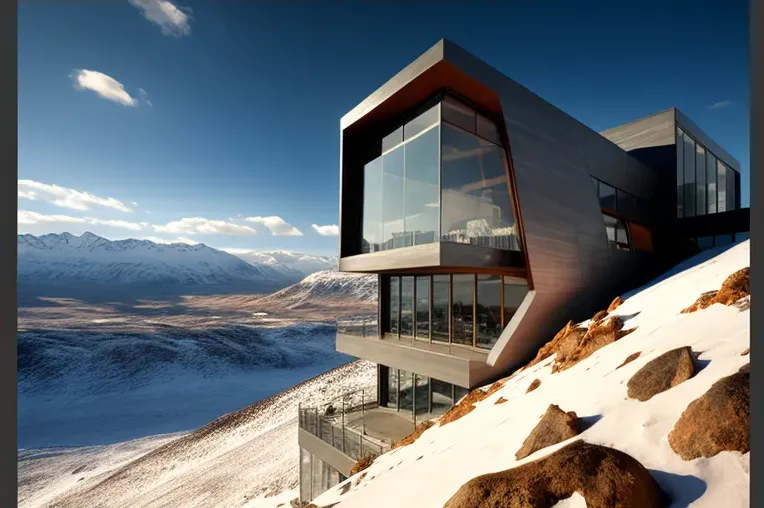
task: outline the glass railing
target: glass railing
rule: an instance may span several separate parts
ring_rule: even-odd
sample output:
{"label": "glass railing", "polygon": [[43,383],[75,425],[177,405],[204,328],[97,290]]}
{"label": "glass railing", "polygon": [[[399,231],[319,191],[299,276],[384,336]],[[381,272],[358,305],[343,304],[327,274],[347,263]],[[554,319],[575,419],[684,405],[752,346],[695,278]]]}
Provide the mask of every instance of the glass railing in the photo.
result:
{"label": "glass railing", "polygon": [[362,337],[379,337],[379,332],[378,321],[376,317],[362,316],[350,318],[337,321],[337,333],[340,334]]}
{"label": "glass railing", "polygon": [[378,408],[375,390],[360,390],[346,393],[321,407],[299,407],[299,427],[317,437],[352,458],[357,460],[369,455],[376,457],[384,453],[390,449],[392,443],[386,443],[366,435],[363,422],[364,412]]}

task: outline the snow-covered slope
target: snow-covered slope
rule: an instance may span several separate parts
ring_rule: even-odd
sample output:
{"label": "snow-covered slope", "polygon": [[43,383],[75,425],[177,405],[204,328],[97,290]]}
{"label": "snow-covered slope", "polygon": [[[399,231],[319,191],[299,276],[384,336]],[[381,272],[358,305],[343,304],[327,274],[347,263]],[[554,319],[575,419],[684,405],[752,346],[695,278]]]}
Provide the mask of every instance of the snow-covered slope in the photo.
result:
{"label": "snow-covered slope", "polygon": [[[464,483],[479,475],[504,470],[539,459],[571,442],[567,441],[542,449],[518,462],[514,456],[551,403],[566,411],[575,411],[589,426],[578,438],[623,451],[640,462],[672,500],[671,507],[722,507],[740,508],[749,506],[749,453],[723,452],[710,458],[685,461],[671,450],[667,436],[689,403],[705,393],[719,378],[733,374],[751,358],[741,354],[750,344],[749,314],[745,307],[716,305],[690,314],[680,314],[704,292],[717,289],[730,274],[749,265],[749,241],[745,241],[709,259],[711,252],[678,266],[674,273],[626,296],[624,303],[612,313],[625,319],[625,328],[638,328],[632,333],[600,350],[569,369],[552,375],[550,361],[543,361],[511,378],[502,388],[477,404],[475,410],[441,428],[438,424],[424,433],[417,441],[377,458],[360,481],[358,475],[313,500],[318,507],[339,503],[336,508],[413,507],[442,507]],[[691,345],[702,368],[694,377],[644,402],[627,398],[627,381],[646,363],[669,350]],[[629,355],[641,351],[639,358],[616,370]],[[529,384],[537,378],[541,383],[537,389],[526,394]],[[494,404],[501,397],[508,400],[504,404]],[[569,500],[569,504],[580,505],[580,499]]]}
{"label": "snow-covered slope", "polygon": [[[362,361],[354,361],[295,386],[270,398],[219,418],[194,432],[177,436],[159,436],[108,446],[20,451],[18,458],[19,480],[19,507],[43,507],[78,508],[82,507],[227,508],[289,506],[289,501],[297,497],[298,474],[297,413],[298,403],[318,406],[344,392],[373,385],[376,374],[375,365]],[[186,402],[193,404],[193,397]]]}
{"label": "snow-covered slope", "polygon": [[190,285],[249,285],[254,291],[261,285],[271,289],[274,285],[283,287],[294,280],[294,273],[282,273],[276,269],[254,266],[231,254],[214,249],[203,244],[192,245],[182,244],[159,244],[146,240],[134,239],[111,241],[90,233],[85,233],[78,237],[68,233],[37,236],[27,234],[18,236],[18,274],[21,287],[39,284],[106,284],[110,285],[135,284]]}
{"label": "snow-covered slope", "polygon": [[299,282],[259,300],[261,304],[273,303],[286,308],[299,308],[309,306],[319,301],[324,302],[335,300],[346,302],[353,302],[372,303],[377,301],[377,275],[344,273],[330,270],[326,270],[311,274]]}

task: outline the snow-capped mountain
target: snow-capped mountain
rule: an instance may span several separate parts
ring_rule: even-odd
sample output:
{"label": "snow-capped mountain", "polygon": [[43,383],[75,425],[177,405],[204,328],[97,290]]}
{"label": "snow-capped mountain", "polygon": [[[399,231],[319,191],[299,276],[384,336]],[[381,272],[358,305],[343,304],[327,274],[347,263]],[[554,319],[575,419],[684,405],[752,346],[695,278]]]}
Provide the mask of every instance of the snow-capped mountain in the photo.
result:
{"label": "snow-capped mountain", "polygon": [[336,299],[345,302],[368,303],[376,302],[377,296],[377,275],[345,273],[332,270],[325,270],[311,274],[299,282],[259,300],[260,304],[273,303],[285,308],[295,308],[309,306],[318,301],[325,302]]}
{"label": "snow-capped mountain", "polygon": [[239,257],[247,262],[259,267],[264,266],[278,270],[284,273],[291,273],[300,274],[298,280],[303,277],[319,271],[336,269],[338,261],[337,256],[324,256],[293,252],[285,251],[257,251],[238,249],[226,249],[226,251]]}
{"label": "snow-capped mountain", "polygon": [[154,285],[159,284],[172,286],[231,285],[247,285],[256,291],[260,285],[270,288],[282,287],[294,281],[294,274],[282,272],[272,268],[252,265],[231,254],[214,249],[203,244],[189,245],[180,243],[170,244],[159,244],[146,240],[131,239],[111,241],[88,232],[78,236],[67,233],[37,236],[26,234],[18,236],[18,274],[20,287],[38,284],[57,285],[75,282],[79,285],[96,284],[123,285]]}

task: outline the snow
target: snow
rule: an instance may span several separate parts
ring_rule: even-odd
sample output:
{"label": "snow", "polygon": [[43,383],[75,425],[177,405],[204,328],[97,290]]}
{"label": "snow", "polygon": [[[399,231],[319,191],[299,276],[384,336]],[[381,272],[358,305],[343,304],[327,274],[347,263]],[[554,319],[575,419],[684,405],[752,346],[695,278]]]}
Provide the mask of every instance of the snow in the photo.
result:
{"label": "snow", "polygon": [[318,299],[323,299],[340,297],[350,301],[363,302],[376,302],[377,296],[377,283],[378,279],[376,275],[347,273],[329,270],[324,270],[307,276],[299,282],[264,298],[260,302],[287,302],[293,306],[313,303]]}
{"label": "snow", "polygon": [[[637,331],[602,349],[565,372],[551,374],[550,358],[515,376],[464,417],[445,426],[430,428],[412,445],[396,449],[376,459],[356,487],[357,476],[350,478],[351,488],[344,496],[337,486],[313,500],[318,507],[337,503],[341,508],[402,506],[441,507],[464,483],[479,475],[503,470],[542,458],[572,441],[565,442],[540,450],[520,462],[513,457],[550,404],[556,404],[566,411],[574,411],[590,425],[578,438],[624,451],[642,463],[671,498],[673,507],[749,507],[749,475],[750,453],[724,452],[710,458],[686,462],[669,447],[667,436],[688,404],[706,392],[715,381],[736,371],[750,359],[739,354],[750,345],[749,311],[718,305],[690,314],[679,314],[703,292],[718,288],[728,275],[749,265],[749,241],[703,254],[650,285],[630,293],[622,305],[612,313],[625,319],[625,328],[637,327]],[[644,402],[627,399],[626,384],[632,375],[649,361],[669,350],[688,345],[698,354],[702,369],[691,379]],[[616,370],[626,357],[640,350],[640,358]],[[536,378],[542,383],[535,391],[526,394],[527,386]],[[565,502],[569,506],[584,506],[575,496]],[[509,400],[506,404],[494,405],[499,396]]]}
{"label": "snow", "polygon": [[179,508],[225,507],[274,508],[297,497],[298,475],[297,404],[320,405],[351,389],[374,386],[377,367],[364,361],[354,361],[295,386],[268,399],[221,418],[196,432],[153,437],[106,446],[20,451],[18,455],[19,481],[19,507],[30,508],[49,506],[71,507],[92,506]]}

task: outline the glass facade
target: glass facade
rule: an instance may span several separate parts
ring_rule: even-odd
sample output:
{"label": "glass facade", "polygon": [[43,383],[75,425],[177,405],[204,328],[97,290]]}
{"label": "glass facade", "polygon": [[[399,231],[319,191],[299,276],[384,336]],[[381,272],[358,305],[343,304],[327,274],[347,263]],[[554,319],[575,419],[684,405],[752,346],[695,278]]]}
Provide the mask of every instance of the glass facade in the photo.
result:
{"label": "glass facade", "polygon": [[341,473],[326,463],[317,456],[300,447],[300,500],[304,502],[308,502],[322,493],[337,485],[346,479]]}
{"label": "glass facade", "polygon": [[364,166],[363,219],[361,252],[366,253],[438,242],[458,242],[509,250],[521,250],[510,190],[507,161],[498,128],[493,121],[454,99],[447,98],[384,138],[381,144],[382,154]]}
{"label": "glass facade", "polygon": [[603,209],[616,211],[630,217],[637,217],[640,208],[644,207],[639,198],[627,192],[601,181],[594,177],[591,178],[596,193],[599,198],[600,206]]}
{"label": "glass facade", "polygon": [[741,242],[750,239],[750,232],[734,232],[736,233],[723,234],[712,236],[699,237],[694,240],[699,250],[703,251],[714,247],[727,246],[737,242]]}
{"label": "glass facade", "polygon": [[439,274],[431,276],[409,276],[383,275],[383,284],[389,289],[382,309],[391,315],[383,317],[383,322],[390,324],[383,332],[399,339],[417,340],[456,344],[485,349],[492,348],[528,293],[527,281],[521,278],[487,274]]}
{"label": "glass facade", "polygon": [[[455,397],[460,397],[469,390],[443,381],[389,367],[382,366],[380,373],[382,377],[379,381],[382,385],[389,387],[386,399],[382,401],[385,406],[410,415],[442,415],[455,404]],[[401,379],[400,385],[390,380]]]}
{"label": "glass facade", "polygon": [[687,133],[677,126],[677,203],[676,214],[678,218],[698,216],[737,209],[735,182],[739,177],[735,171],[721,160],[706,147],[693,138]]}

